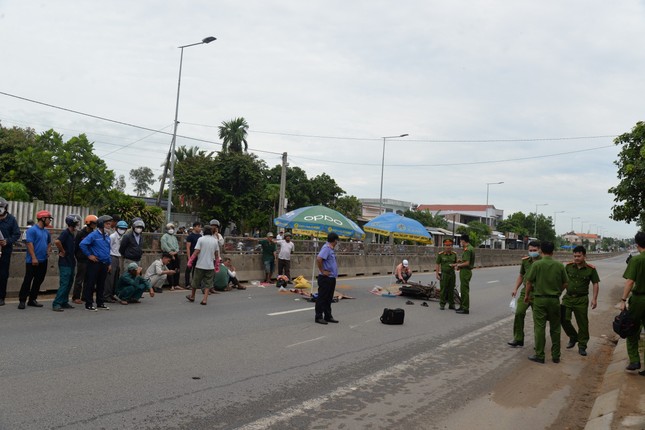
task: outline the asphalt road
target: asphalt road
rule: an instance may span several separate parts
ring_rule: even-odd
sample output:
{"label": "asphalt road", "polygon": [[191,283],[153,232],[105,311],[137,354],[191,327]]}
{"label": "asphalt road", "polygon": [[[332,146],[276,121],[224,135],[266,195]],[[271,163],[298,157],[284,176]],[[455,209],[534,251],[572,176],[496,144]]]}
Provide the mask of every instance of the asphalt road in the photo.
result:
{"label": "asphalt road", "polygon": [[[356,297],[333,305],[333,311],[340,324],[315,325],[312,305],[291,293],[280,293],[273,287],[252,287],[211,296],[207,307],[186,301],[184,292],[165,292],[136,305],[111,305],[112,311],[86,312],[81,305],[61,313],[52,312],[50,300],[43,309],[29,308],[20,312],[12,301],[0,309],[0,429],[179,429],[430,428],[464,428],[463,405],[483,399],[500,379],[512,377],[533,349],[508,349],[504,343],[511,339],[512,319],[508,304],[519,266],[476,269],[471,284],[471,315],[439,310],[438,303],[405,305],[406,297],[386,298],[369,294],[374,285],[391,286],[391,277],[339,279],[337,291]],[[404,326],[385,326],[378,321],[384,307],[401,307],[407,311]],[[595,262],[602,276],[610,273],[615,282],[624,267],[623,257]],[[529,406],[504,415],[510,424],[520,414],[546,424],[550,415]],[[555,395],[546,410],[556,415],[566,405]],[[415,274],[413,280],[431,281],[433,274]],[[471,417],[482,428],[488,428],[480,416]],[[461,424],[451,425],[460,410]],[[492,417],[491,426],[505,428]]]}

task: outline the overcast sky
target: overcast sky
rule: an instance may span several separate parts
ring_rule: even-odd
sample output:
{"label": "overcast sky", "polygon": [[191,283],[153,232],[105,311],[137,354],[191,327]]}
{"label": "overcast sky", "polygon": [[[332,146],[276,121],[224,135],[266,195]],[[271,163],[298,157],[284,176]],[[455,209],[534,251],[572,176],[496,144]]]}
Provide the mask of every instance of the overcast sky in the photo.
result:
{"label": "overcast sky", "polygon": [[207,151],[220,150],[216,126],[240,115],[249,121],[249,148],[271,166],[280,163],[280,154],[287,151],[290,165],[302,167],[311,178],[326,171],[348,194],[363,198],[379,198],[383,137],[408,133],[409,137],[387,141],[383,196],[423,204],[485,204],[487,183],[504,182],[489,187],[489,203],[509,213],[538,211],[557,218],[557,234],[573,229],[619,237],[632,237],[637,227],[608,219],[614,198],[606,190],[617,183],[613,137],[628,131],[644,117],[645,81],[645,1],[637,0],[503,1],[499,0],[317,1],[109,1],[105,2],[0,0],[0,93],[0,120],[4,126],[34,127],[38,132],[52,128],[69,138],[85,132],[112,170],[127,177],[131,169],[147,165],[160,175],[171,136],[71,113],[13,97],[18,97],[172,134],[181,46],[210,36],[218,37],[214,43],[184,48],[179,115],[178,145],[199,146]]}

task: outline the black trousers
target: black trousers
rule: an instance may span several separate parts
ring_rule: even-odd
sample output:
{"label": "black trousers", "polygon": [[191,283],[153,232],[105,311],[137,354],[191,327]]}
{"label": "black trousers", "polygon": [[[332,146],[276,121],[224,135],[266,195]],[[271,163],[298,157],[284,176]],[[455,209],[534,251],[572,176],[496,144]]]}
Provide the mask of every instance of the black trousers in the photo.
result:
{"label": "black trousers", "polygon": [[2,251],[2,255],[0,255],[0,299],[5,299],[9,274],[9,270],[11,257],[12,253],[12,248],[6,246]]}
{"label": "black trousers", "polygon": [[72,299],[75,300],[80,299],[85,296],[82,295],[83,290],[83,285],[85,281],[88,261],[84,260],[77,260],[76,273],[73,288]]}
{"label": "black trousers", "polygon": [[36,266],[30,263],[26,264],[25,276],[19,293],[19,301],[23,302],[29,299],[29,301],[34,301],[37,299],[40,287],[44,280],[47,270],[47,260],[40,261]]}
{"label": "black trousers", "polygon": [[317,319],[321,318],[328,319],[332,318],[331,306],[335,290],[336,282],[336,278],[324,276],[319,274],[317,279],[318,287],[318,297],[315,303],[315,318]]}
{"label": "black trousers", "polygon": [[170,287],[179,286],[180,272],[180,266],[179,255],[176,255],[169,263],[167,266],[168,270],[178,270],[175,274],[167,276],[167,282]]}
{"label": "black trousers", "polygon": [[278,259],[278,275],[286,275],[291,281],[290,266],[290,260]]}
{"label": "black trousers", "polygon": [[96,302],[98,306],[104,305],[104,287],[107,275],[108,265],[104,263],[88,261],[85,280],[83,288],[83,299],[87,308],[93,305],[93,294],[96,290]]}

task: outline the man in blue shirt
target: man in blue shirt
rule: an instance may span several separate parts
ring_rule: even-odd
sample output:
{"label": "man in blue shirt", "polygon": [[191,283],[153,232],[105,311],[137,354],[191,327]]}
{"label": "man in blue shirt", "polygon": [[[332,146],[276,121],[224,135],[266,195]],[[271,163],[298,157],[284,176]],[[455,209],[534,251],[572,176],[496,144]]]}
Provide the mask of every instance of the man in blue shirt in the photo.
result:
{"label": "man in blue shirt", "polygon": [[[80,249],[88,258],[87,271],[83,289],[83,298],[85,302],[85,309],[91,311],[98,311],[96,309],[109,310],[109,307],[104,304],[104,286],[107,275],[111,268],[110,239],[105,230],[111,228],[113,219],[110,215],[103,215],[97,219],[97,228],[84,239],[80,242]],[[96,290],[96,307],[94,307],[93,295]]]}
{"label": "man in blue shirt", "polygon": [[4,198],[0,197],[0,306],[5,306],[6,291],[9,273],[10,262],[14,243],[20,239],[20,230],[17,222],[14,216],[8,212],[8,203]]}
{"label": "man in blue shirt", "polygon": [[54,243],[59,252],[59,258],[58,262],[59,272],[59,287],[55,298],[52,304],[52,311],[61,312],[65,309],[73,309],[73,306],[69,304],[69,293],[74,281],[74,273],[76,265],[75,248],[75,233],[77,228],[81,221],[80,215],[72,214],[66,217],[65,221],[67,225],[67,229],[63,230]]}
{"label": "man in blue shirt", "polygon": [[26,231],[26,243],[27,247],[25,276],[19,294],[19,304],[18,309],[25,309],[25,301],[28,306],[37,307],[43,307],[43,305],[37,302],[38,293],[46,274],[47,268],[47,260],[51,250],[51,237],[49,231],[45,228],[50,225],[53,218],[50,212],[45,210],[41,210],[36,215],[37,223]]}
{"label": "man in blue shirt", "polygon": [[333,299],[338,271],[334,249],[338,242],[339,238],[338,234],[332,232],[328,234],[327,242],[321,249],[317,257],[316,261],[319,272],[317,280],[318,286],[318,297],[315,303],[315,322],[320,324],[337,323],[340,322],[333,318],[331,311],[331,304]]}

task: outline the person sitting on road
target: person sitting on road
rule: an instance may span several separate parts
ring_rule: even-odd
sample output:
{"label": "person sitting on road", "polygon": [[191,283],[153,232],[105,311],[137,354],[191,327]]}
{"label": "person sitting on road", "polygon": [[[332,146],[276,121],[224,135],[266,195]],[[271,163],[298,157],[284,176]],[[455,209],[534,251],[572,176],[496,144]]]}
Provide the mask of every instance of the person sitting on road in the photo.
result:
{"label": "person sitting on road", "polygon": [[241,290],[245,290],[246,288],[245,286],[241,285],[238,279],[237,278],[236,270],[232,263],[232,262],[231,258],[227,257],[223,259],[223,265],[228,269],[229,277],[229,284],[232,284],[234,288],[240,289]]}
{"label": "person sitting on road", "polygon": [[412,274],[409,264],[408,260],[404,259],[396,268],[395,273],[396,283],[398,284],[407,283]]}
{"label": "person sitting on road", "polygon": [[137,263],[133,262],[126,267],[126,273],[121,276],[118,281],[116,290],[116,294],[120,304],[125,305],[129,303],[140,303],[140,299],[145,291],[149,291],[150,297],[154,297],[155,293],[148,280],[147,280],[141,276],[142,267],[139,267]]}
{"label": "person sitting on road", "polygon": [[161,258],[153,262],[147,269],[144,277],[149,281],[155,293],[163,293],[162,287],[166,281],[168,275],[173,275],[178,272],[175,270],[169,270],[167,266],[173,258],[171,254],[167,253],[163,253]]}

